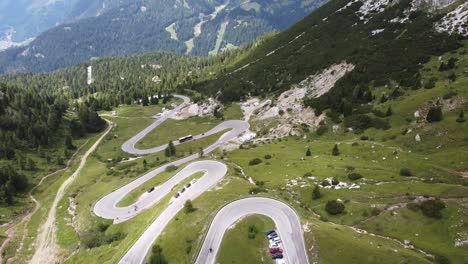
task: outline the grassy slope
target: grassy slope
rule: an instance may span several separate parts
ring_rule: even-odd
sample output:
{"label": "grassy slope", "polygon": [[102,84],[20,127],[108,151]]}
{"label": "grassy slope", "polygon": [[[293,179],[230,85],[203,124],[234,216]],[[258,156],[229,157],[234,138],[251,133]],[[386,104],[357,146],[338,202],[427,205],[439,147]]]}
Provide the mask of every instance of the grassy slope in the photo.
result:
{"label": "grassy slope", "polygon": [[[79,157],[97,140],[98,136],[94,135],[89,135],[88,137],[75,142],[73,143],[78,146],[82,146],[80,152],[75,158],[70,169],[61,173],[56,174],[46,179],[41,186],[34,190],[33,196],[41,203],[41,208],[32,216],[30,221],[26,224],[23,223],[16,228],[15,237],[10,243],[6,250],[5,255],[10,257],[14,255],[18,258],[15,260],[20,263],[27,260],[31,255],[33,247],[33,244],[38,233],[38,229],[45,219],[58,189],[61,185],[75,170],[80,160]],[[28,197],[29,207],[33,206]],[[16,251],[20,246],[23,250]],[[24,238],[22,246],[20,243],[23,238]],[[58,232],[59,236],[62,233]]]}
{"label": "grassy slope", "polygon": [[[440,80],[433,89],[407,90],[404,96],[374,107],[384,110],[391,104],[394,113],[390,120],[392,128],[386,131],[371,129],[364,132],[371,137],[371,141],[359,141],[359,135],[347,132],[342,128],[336,133],[328,133],[320,138],[311,132],[306,139],[293,137],[267,144],[231,152],[224,157],[230,168],[227,177],[215,188],[196,199],[193,205],[198,209],[189,215],[181,212],[173,219],[157,242],[163,249],[164,254],[170,263],[191,263],[194,259],[210,221],[218,210],[227,202],[247,196],[252,186],[233,169],[235,163],[241,165],[247,174],[255,180],[264,181],[268,192],[261,195],[276,197],[289,203],[300,213],[303,224],[312,230],[305,233],[306,243],[311,259],[326,263],[430,263],[424,256],[393,241],[354,232],[346,226],[355,226],[400,240],[409,239],[414,245],[434,254],[446,255],[456,264],[467,259],[466,248],[453,248],[453,241],[467,228],[462,224],[468,216],[459,197],[466,197],[467,190],[466,182],[458,172],[468,166],[463,154],[467,152],[466,134],[468,124],[454,122],[459,111],[445,111],[443,122],[431,124],[421,122],[407,121],[417,109],[424,108],[428,102],[445,94],[450,86],[459,93],[451,99],[467,98],[466,83],[466,59],[461,60],[456,71],[457,81],[449,83],[445,80],[447,73],[440,73],[435,69],[439,63],[434,57],[422,72],[424,80],[435,74]],[[93,158],[82,176],[74,187],[79,205],[78,226],[82,229],[96,220],[90,213],[92,204],[103,195],[144,172],[140,161],[133,161],[130,167],[118,169],[123,172],[113,176],[106,176],[106,165]],[[141,215],[125,223],[112,226],[107,232],[123,231],[128,234],[124,240],[87,251],[82,249],[69,262],[76,263],[96,262],[111,263],[116,261],[163,208],[171,193],[165,200]],[[406,209],[400,209],[392,213],[384,213],[375,218],[369,216],[374,208],[383,209],[392,204],[408,202],[416,195],[426,195],[444,198],[449,207],[443,210],[444,220],[434,220]],[[103,144],[98,151],[104,160],[112,155],[124,140],[145,126],[141,122],[151,122],[148,117],[134,120],[117,119],[118,137]],[[365,178],[356,182],[362,186],[357,190],[340,190],[322,189],[323,199],[311,200],[312,186],[327,177],[335,177],[342,181],[350,182],[345,175],[353,171],[363,174]],[[331,217],[324,211],[326,200],[341,198],[346,203],[346,214]],[[399,177],[399,171],[403,166],[412,169],[414,177]],[[337,157],[331,156],[331,149],[335,143],[339,143],[341,155]],[[225,116],[239,116],[240,112],[237,107],[225,111]],[[263,159],[263,164],[249,167],[248,162],[256,157]],[[298,179],[300,186],[286,186],[287,179]],[[378,99],[386,87],[377,87],[373,91]],[[313,155],[302,161],[307,147],[311,148]],[[424,141],[418,143],[414,142],[414,133],[419,133]],[[246,237],[233,238],[233,243],[245,243]],[[412,127],[413,134],[402,135],[401,130]],[[316,180],[301,177],[310,171]],[[146,159],[154,163],[157,155],[148,155]],[[262,158],[267,154],[274,156],[269,161]],[[132,115],[146,108],[128,111]],[[316,214],[328,219],[328,222],[319,220]],[[442,183],[430,182],[431,177]],[[442,150],[435,148],[442,143]],[[444,59],[454,55],[447,54]]]}
{"label": "grassy slope", "polygon": [[[220,249],[217,256],[217,262],[221,263],[238,264],[274,263],[269,254],[268,241],[263,232],[267,230],[275,229],[274,222],[269,218],[259,215],[253,215],[245,218],[238,222],[225,233]],[[248,238],[249,230],[249,226],[255,226],[258,231],[254,239]],[[244,243],[239,243],[240,240]]]}
{"label": "grassy slope", "polygon": [[[100,198],[115,189],[133,180],[147,171],[170,159],[164,157],[164,152],[145,156],[136,160],[123,163],[108,162],[108,159],[117,159],[131,156],[121,151],[120,147],[123,142],[154,121],[151,116],[158,112],[164,106],[150,106],[146,107],[136,106],[125,106],[117,109],[118,117],[107,117],[117,124],[108,137],[98,148],[95,154],[90,157],[87,164],[82,173],[71,187],[67,195],[61,202],[62,207],[58,209],[58,223],[60,231],[59,242],[69,253],[78,246],[78,237],[71,227],[67,225],[63,218],[67,217],[68,197],[76,195],[77,210],[76,225],[79,232],[83,232],[96,223],[102,220],[92,215],[92,206]],[[174,194],[185,182],[183,182],[162,201],[149,210],[131,220],[118,225],[112,225],[105,233],[110,234],[122,232],[127,235],[123,240],[89,250],[81,249],[68,261],[72,263],[92,263],[98,260],[107,263],[115,263],[132,244],[153,220],[166,206],[169,200]],[[205,147],[214,142],[224,131],[200,140],[186,143],[177,147],[177,157],[187,155],[191,152],[196,153],[200,147]],[[123,202],[125,204],[130,203],[151,186],[176,173],[163,173],[130,194]],[[147,169],[143,167],[143,159],[147,160]],[[164,142],[170,139],[166,138]]]}
{"label": "grassy slope", "polygon": [[217,125],[221,121],[208,117],[193,117],[186,120],[179,121],[170,119],[167,120],[157,128],[150,133],[142,140],[136,144],[136,147],[142,149],[154,147],[162,145],[167,144],[169,140],[176,141],[181,137],[185,136],[190,134],[195,135],[205,132]]}

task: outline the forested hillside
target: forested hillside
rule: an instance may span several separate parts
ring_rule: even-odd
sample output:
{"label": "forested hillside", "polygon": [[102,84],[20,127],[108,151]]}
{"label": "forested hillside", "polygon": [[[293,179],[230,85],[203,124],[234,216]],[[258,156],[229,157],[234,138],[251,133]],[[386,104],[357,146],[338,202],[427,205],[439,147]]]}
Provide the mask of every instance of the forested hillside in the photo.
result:
{"label": "forested hillside", "polygon": [[28,181],[33,177],[44,176],[46,167],[63,166],[65,161],[76,148],[72,141],[84,136],[89,133],[95,133],[101,131],[107,124],[102,120],[87,102],[78,104],[68,101],[65,97],[51,93],[39,92],[31,88],[21,88],[0,83],[0,200],[8,205],[14,204],[14,194],[27,190],[29,186]]}
{"label": "forested hillside", "polygon": [[[209,80],[195,86],[196,90],[213,94],[218,92],[219,87],[223,87],[222,101],[238,100],[249,94],[256,95],[278,94],[314,74],[333,64],[345,61],[356,66],[355,70],[339,81],[331,93],[319,100],[312,100],[307,103],[320,110],[332,105],[336,111],[343,97],[351,103],[359,104],[369,100],[364,97],[369,86],[380,86],[395,82],[402,87],[419,87],[423,84],[418,71],[429,58],[460,47],[463,37],[434,31],[434,24],[441,19],[443,14],[429,12],[417,9],[410,12],[412,1],[404,0],[388,6],[381,12],[362,14],[363,2],[359,1],[351,2],[344,0],[337,0],[327,4],[289,29],[268,40],[251,53],[249,57],[231,66],[215,80]],[[396,18],[407,19],[402,22],[388,22]],[[360,94],[362,98],[352,98],[353,94]],[[361,20],[359,16],[365,16],[366,20]]]}
{"label": "forested hillside", "polygon": [[[0,76],[0,80],[20,87],[29,88],[50,93],[59,93],[64,97],[70,100],[89,98],[93,102],[94,110],[108,110],[121,104],[135,104],[146,103],[151,96],[168,94],[176,90],[182,93],[189,93],[194,101],[198,101],[205,95],[188,90],[182,92],[181,87],[186,87],[200,79],[212,78],[214,74],[223,70],[225,64],[231,64],[249,54],[257,44],[265,40],[258,40],[239,49],[227,51],[217,56],[203,57],[197,57],[167,53],[152,53],[122,58],[111,58],[91,61],[77,66],[42,74],[14,74]],[[88,86],[86,72],[87,66],[92,66],[93,76],[93,83]]]}
{"label": "forested hillside", "polygon": [[69,24],[64,24],[51,29],[38,36],[33,42],[26,46],[10,49],[0,53],[0,73],[49,71],[77,64],[95,57],[118,56],[141,53],[152,51],[166,51],[199,55],[216,54],[226,49],[240,46],[270,31],[282,30],[305,16],[322,4],[324,0],[305,1],[301,0],[285,1],[268,1],[220,0],[210,1],[206,0],[190,1],[158,1],[139,0],[129,3],[123,2],[117,7],[108,9],[97,17],[91,17]]}

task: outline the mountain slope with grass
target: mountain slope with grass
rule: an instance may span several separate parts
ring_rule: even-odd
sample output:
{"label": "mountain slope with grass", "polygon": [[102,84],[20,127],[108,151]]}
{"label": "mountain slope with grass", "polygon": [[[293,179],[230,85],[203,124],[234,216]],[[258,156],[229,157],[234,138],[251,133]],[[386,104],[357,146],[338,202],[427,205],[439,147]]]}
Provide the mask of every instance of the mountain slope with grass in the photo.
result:
{"label": "mountain slope with grass", "polygon": [[[228,65],[223,73],[219,74],[216,81],[209,80],[201,83],[195,89],[213,94],[223,87],[222,101],[238,100],[249,94],[253,95],[276,94],[286,90],[292,85],[300,82],[334,64],[345,62],[355,65],[354,70],[336,84],[334,91],[327,96],[333,105],[340,104],[340,95],[349,96],[358,88],[364,89],[368,86],[381,86],[393,81],[404,87],[420,86],[421,79],[417,72],[429,58],[460,47],[463,35],[435,31],[435,24],[440,21],[445,14],[462,2],[457,2],[450,6],[432,11],[414,7],[411,1],[405,0],[396,2],[380,1],[337,1],[330,2],[287,30],[267,40],[260,45],[243,60],[233,65]],[[321,100],[319,100],[313,104],[320,109]],[[366,94],[363,89],[359,94]],[[336,94],[336,99],[331,94]]]}

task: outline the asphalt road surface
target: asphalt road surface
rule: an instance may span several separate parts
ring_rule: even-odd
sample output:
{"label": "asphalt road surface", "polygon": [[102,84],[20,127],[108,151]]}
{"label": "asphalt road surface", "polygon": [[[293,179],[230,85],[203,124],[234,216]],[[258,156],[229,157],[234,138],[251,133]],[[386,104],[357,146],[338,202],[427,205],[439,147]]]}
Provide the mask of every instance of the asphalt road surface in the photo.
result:
{"label": "asphalt road surface", "polygon": [[[157,203],[175,188],[182,189],[180,183],[197,172],[204,172],[202,176],[178,198],[172,198],[168,206],[143,233],[122,258],[119,263],[133,263],[137,264],[144,263],[145,257],[151,246],[174,216],[183,208],[185,201],[194,199],[217,184],[227,173],[227,166],[219,161],[205,160],[192,162],[167,181],[156,187],[151,193],[147,193],[132,205],[118,208],[117,204],[131,192],[162,172],[170,165],[179,166],[199,158],[199,154],[195,154],[166,164],[151,171],[100,199],[94,206],[94,213],[103,218],[110,219],[117,223],[130,219]],[[290,263],[308,263],[302,231],[298,217],[290,207],[276,200],[264,198],[250,198],[237,201],[228,205],[217,214],[211,226],[201,252],[196,263],[214,263],[217,251],[225,231],[230,225],[243,216],[251,214],[263,214],[270,217],[275,221],[280,236],[284,242],[286,260]],[[130,139],[122,145],[122,150],[131,154],[142,155],[154,153],[165,150],[167,145],[144,150],[136,149],[135,144],[167,119],[172,117],[190,102],[188,97],[176,95],[176,97],[181,98],[184,102],[171,111],[167,112],[153,123]],[[194,136],[194,140],[212,135],[225,130],[229,130],[220,137],[216,142],[204,149],[204,153],[208,153],[223,145],[227,142],[237,137],[249,128],[249,124],[245,121],[231,120],[222,123],[207,132]],[[212,253],[206,254],[210,246],[214,249]],[[174,138],[174,144],[179,145],[178,141]]]}
{"label": "asphalt road surface", "polygon": [[216,215],[211,225],[197,259],[195,264],[214,264],[216,260],[216,254],[220,247],[224,235],[227,229],[243,217],[255,214],[264,215],[270,218],[274,221],[277,228],[277,232],[282,242],[284,259],[286,263],[297,264],[304,264],[309,263],[299,217],[293,209],[287,205],[277,200],[268,198],[256,197],[238,200],[231,203],[222,208]]}

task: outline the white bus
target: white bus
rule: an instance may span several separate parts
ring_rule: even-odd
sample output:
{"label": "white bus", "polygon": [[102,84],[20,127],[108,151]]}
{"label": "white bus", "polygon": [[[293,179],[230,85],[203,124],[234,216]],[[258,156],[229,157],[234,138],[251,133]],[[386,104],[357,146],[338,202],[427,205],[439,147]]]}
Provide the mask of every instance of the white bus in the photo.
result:
{"label": "white bus", "polygon": [[179,143],[183,143],[185,142],[193,139],[193,136],[191,135],[190,135],[183,137],[179,138]]}

